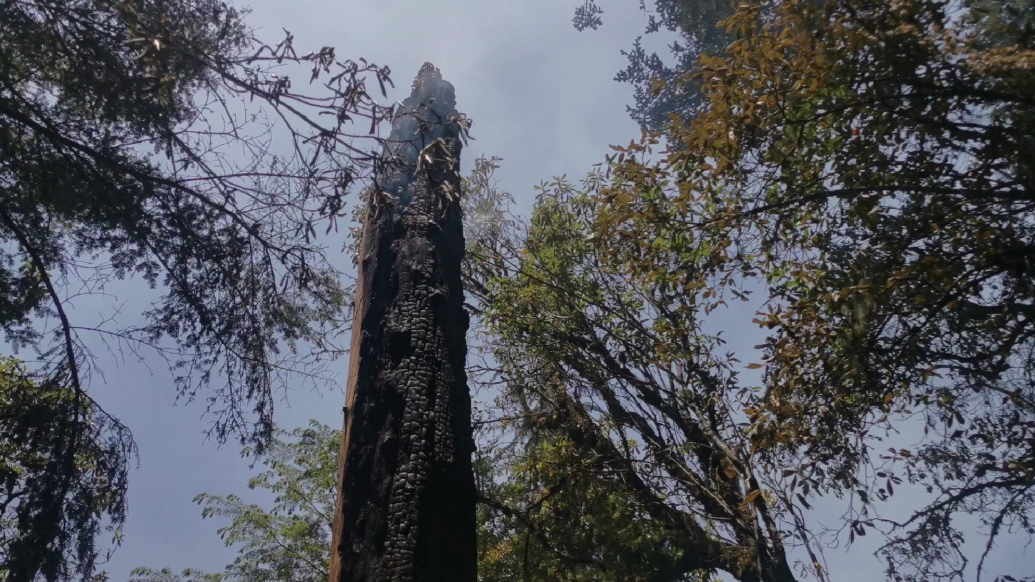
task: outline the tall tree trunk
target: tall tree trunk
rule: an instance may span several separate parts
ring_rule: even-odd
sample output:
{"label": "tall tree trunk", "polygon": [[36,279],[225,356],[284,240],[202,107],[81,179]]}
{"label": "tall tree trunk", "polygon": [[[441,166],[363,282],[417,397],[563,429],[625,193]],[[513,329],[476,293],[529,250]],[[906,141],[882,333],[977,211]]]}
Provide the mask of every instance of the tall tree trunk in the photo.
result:
{"label": "tall tree trunk", "polygon": [[460,270],[464,242],[459,204],[459,124],[453,87],[427,62],[414,81],[412,93],[396,113],[388,151],[369,197],[361,245],[345,425],[339,471],[340,485],[333,534],[330,582],[476,582],[476,494],[471,459],[474,449],[471,421],[471,400],[465,373],[467,315],[464,309]]}

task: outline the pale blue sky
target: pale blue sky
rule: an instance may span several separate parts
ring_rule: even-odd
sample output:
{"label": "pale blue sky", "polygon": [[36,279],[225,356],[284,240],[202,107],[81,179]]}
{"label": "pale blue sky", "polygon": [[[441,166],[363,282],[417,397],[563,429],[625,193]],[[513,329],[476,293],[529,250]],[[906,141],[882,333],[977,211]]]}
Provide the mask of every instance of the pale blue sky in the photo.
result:
{"label": "pale blue sky", "polygon": [[[561,174],[577,180],[604,158],[608,145],[639,138],[639,131],[624,109],[632,100],[631,88],[611,79],[626,63],[621,54],[643,30],[646,20],[636,0],[601,0],[606,24],[598,31],[576,32],[570,22],[578,0],[296,0],[288,1],[258,0],[251,3],[250,23],[278,39],[281,26],[294,33],[299,54],[328,44],[336,47],[339,58],[364,58],[392,68],[397,90],[390,93],[387,102],[403,98],[416,71],[424,61],[433,62],[456,87],[458,108],[475,121],[473,140],[463,154],[465,170],[478,155],[496,155],[504,158],[497,176],[525,211],[530,208],[535,184]],[[217,522],[202,520],[191,500],[197,493],[237,493],[252,501],[265,501],[259,494],[245,489],[250,473],[235,443],[220,448],[204,439],[205,422],[201,404],[174,405],[173,383],[161,363],[115,362],[99,344],[95,350],[106,375],[95,377],[91,389],[96,398],[131,427],[139,445],[142,463],[130,479],[130,512],[123,546],[106,568],[115,582],[125,581],[131,568],[141,566],[220,570],[235,557],[216,535]],[[342,393],[300,390],[287,395],[289,402],[279,402],[275,418],[284,429],[306,424],[311,417],[337,427],[341,419]],[[832,550],[827,556],[833,572],[831,582],[861,582],[882,579],[882,566],[863,550],[848,554]],[[733,349],[749,349],[757,343],[748,308],[720,319]],[[151,298],[143,286],[132,283],[110,289],[125,301],[124,314],[139,313]],[[1019,546],[999,552],[1019,566],[1024,561]],[[350,260],[331,249],[338,268],[349,268]],[[86,317],[97,312],[84,303],[75,310]],[[346,362],[336,362],[334,370],[344,379]],[[817,515],[833,517],[832,506],[818,509]],[[899,502],[909,507],[909,496],[902,495]]]}

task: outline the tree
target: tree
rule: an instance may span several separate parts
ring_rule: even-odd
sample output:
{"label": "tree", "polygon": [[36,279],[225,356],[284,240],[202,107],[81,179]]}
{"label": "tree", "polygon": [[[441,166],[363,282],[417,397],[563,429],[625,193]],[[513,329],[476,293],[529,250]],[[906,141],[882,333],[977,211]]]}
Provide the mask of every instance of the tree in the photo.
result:
{"label": "tree", "polygon": [[367,580],[477,582],[476,497],[472,458],[475,446],[471,423],[471,399],[465,372],[468,316],[464,309],[461,266],[465,246],[462,223],[460,155],[469,122],[456,109],[454,87],[427,61],[419,70],[409,95],[399,106],[389,139],[395,141],[386,155],[401,162],[398,168],[378,173],[365,208],[356,291],[339,490],[332,540],[330,578],[333,582],[363,582]]}
{"label": "tree", "polygon": [[[267,468],[249,481],[248,487],[272,493],[275,497],[271,509],[245,502],[239,495],[198,495],[194,501],[203,507],[202,517],[229,519],[230,523],[218,529],[226,547],[238,547],[238,557],[222,573],[206,574],[191,568],[177,574],[168,569],[136,568],[132,573],[130,582],[325,582],[329,573],[331,525],[333,521],[340,440],[340,432],[313,421],[307,428],[278,432],[277,437],[263,454],[255,459]],[[255,455],[254,449],[245,449],[245,456]]]}
{"label": "tree", "polygon": [[[808,531],[786,511],[772,478],[755,465],[746,428],[736,421],[737,403],[746,395],[731,355],[721,354],[722,338],[707,336],[701,328],[702,314],[681,289],[658,286],[653,279],[630,275],[620,257],[607,252],[597,233],[597,201],[563,180],[542,187],[529,225],[516,228],[496,249],[489,279],[468,286],[483,307],[492,356],[476,378],[499,387],[499,397],[480,419],[482,426],[495,427],[496,439],[484,439],[480,448],[500,471],[496,485],[483,486],[487,507],[501,513],[492,526],[506,548],[543,549],[552,558],[535,564],[548,574],[560,565],[585,577],[660,581],[705,580],[721,570],[742,581],[786,581],[798,579],[785,545],[794,545],[793,534],[813,543]],[[524,560],[513,553],[493,566],[516,573]],[[583,185],[590,192],[602,187],[603,174],[594,174]],[[797,567],[803,571],[819,569],[818,558]]]}
{"label": "tree", "polygon": [[118,536],[126,511],[125,488],[129,463],[136,452],[126,428],[76,392],[50,378],[33,377],[17,360],[2,358],[0,362],[0,580],[20,579],[35,571],[50,579],[86,574],[97,557],[94,538],[104,528]]}
{"label": "tree", "polygon": [[688,575],[677,566],[682,550],[673,547],[667,529],[651,518],[625,489],[610,482],[597,479],[591,470],[568,471],[567,466],[585,464],[578,456],[578,451],[562,438],[552,438],[539,430],[533,442],[514,451],[502,451],[495,447],[485,447],[480,468],[479,544],[480,548],[479,576],[486,581],[529,580],[710,580],[707,574]]}
{"label": "tree", "polygon": [[[726,46],[733,38],[719,23],[733,14],[735,4],[726,0],[655,0],[652,11],[645,0],[639,0],[641,10],[648,14],[648,22],[645,29],[647,35],[664,31],[675,34],[681,39],[669,45],[670,56],[674,63],[668,64],[655,52],[648,53],[642,45],[642,37],[637,37],[631,49],[622,53],[628,60],[627,66],[615,76],[615,80],[633,85],[635,105],[626,107],[630,115],[643,129],[652,133],[663,131],[670,123],[670,116],[674,115],[685,120],[690,118],[703,106],[704,99],[697,82],[677,82],[677,79],[696,71],[699,58],[706,54],[722,54]],[[577,9],[573,24],[577,30],[596,29],[604,23],[601,16],[605,12],[592,0],[587,1]]]}
{"label": "tree", "polygon": [[[537,420],[496,405],[510,403],[505,397],[489,404],[488,397],[501,391],[511,395],[515,378],[499,374],[499,335],[490,312],[496,298],[496,281],[514,276],[528,219],[511,213],[514,198],[493,179],[500,158],[480,158],[462,186],[467,248],[463,265],[465,290],[472,318],[468,372],[473,389],[481,391],[481,409],[477,411],[478,457],[475,466],[479,492],[479,577],[484,580],[619,580],[642,579],[644,574],[672,563],[675,552],[668,546],[662,529],[651,521],[623,488],[600,482],[591,473],[562,471],[566,463],[578,463],[572,446],[541,429],[527,429],[528,422]],[[540,314],[549,318],[551,310]]]}
{"label": "tree", "polygon": [[[80,427],[96,413],[87,391],[93,361],[83,337],[89,335],[116,351],[150,351],[167,360],[182,398],[203,398],[214,415],[212,431],[219,441],[234,437],[261,449],[271,438],[273,393],[299,380],[323,381],[322,356],[338,354],[333,332],[347,319],[344,294],[315,237],[317,228],[333,229],[350,193],[381,160],[360,147],[364,136],[375,142],[378,122],[393,113],[371,99],[365,82],[375,78],[383,94],[389,70],[366,62],[338,61],[331,46],[298,57],[291,33],[273,47],[252,37],[240,12],[222,0],[30,0],[0,4],[0,216],[0,325],[14,350],[32,350],[40,386],[59,386],[76,394],[69,427]],[[104,293],[112,281],[136,277],[163,293],[135,326],[118,325],[113,317],[92,325],[74,314],[76,298]],[[33,521],[39,532],[21,532],[44,549],[79,534]],[[290,77],[301,68],[323,92],[302,93],[292,89]],[[75,428],[68,451],[78,451],[91,437]],[[8,582],[27,582],[39,574],[28,569],[9,573]],[[64,578],[67,568],[49,568],[46,579]],[[73,567],[88,576],[92,570],[88,560]]]}
{"label": "tree", "polygon": [[[865,1],[817,2],[781,1],[770,20],[758,6],[744,3],[724,25],[736,38],[725,55],[706,56],[696,76],[707,101],[704,111],[692,121],[674,123],[667,139],[680,142],[659,161],[646,159],[651,138],[620,151],[613,163],[614,180],[599,191],[602,205],[597,231],[609,252],[637,277],[650,278],[659,289],[679,289],[698,310],[707,310],[752,291],[764,293],[757,323],[765,331],[762,391],[744,401],[755,459],[795,494],[786,512],[816,492],[849,496],[845,538],[875,532],[887,539],[880,551],[891,579],[963,579],[969,564],[981,573],[998,536],[1008,531],[1032,532],[1035,474],[1035,390],[1031,381],[1032,205],[1034,100],[1032,11],[1030,2]],[[879,519],[876,509],[905,482],[930,495],[930,501],[903,519]],[[986,527],[976,564],[968,561],[959,521],[967,515]],[[909,448],[887,446],[882,440],[903,429],[918,433]]]}

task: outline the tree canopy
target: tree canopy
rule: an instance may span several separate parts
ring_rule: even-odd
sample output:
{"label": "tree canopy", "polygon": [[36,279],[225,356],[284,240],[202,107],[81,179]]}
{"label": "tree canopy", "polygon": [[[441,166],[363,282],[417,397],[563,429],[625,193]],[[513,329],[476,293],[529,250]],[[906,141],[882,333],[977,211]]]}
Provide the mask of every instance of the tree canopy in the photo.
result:
{"label": "tree canopy", "polygon": [[[667,46],[669,54],[662,56],[643,47],[643,37],[637,37],[630,49],[621,51],[629,63],[615,75],[615,81],[632,84],[634,92],[634,104],[627,107],[630,116],[644,131],[655,132],[663,131],[670,125],[670,116],[686,119],[693,117],[705,103],[698,83],[676,83],[674,79],[696,69],[700,56],[723,54],[727,45],[734,38],[719,23],[733,14],[735,4],[724,0],[639,0],[640,9],[648,16],[644,32],[647,36],[659,33],[673,35],[678,38]],[[603,20],[605,12],[594,0],[588,0],[577,8],[573,23],[577,31],[595,30],[604,24]]]}
{"label": "tree canopy", "polygon": [[129,466],[136,452],[126,429],[119,421],[107,415],[92,402],[54,378],[34,376],[14,359],[0,359],[0,565],[0,580],[32,579],[35,573],[47,579],[89,576],[97,551],[95,544],[97,535],[106,528],[117,536],[126,514],[126,484]]}
{"label": "tree canopy", "polygon": [[[337,61],[332,47],[298,57],[290,34],[272,48],[251,36],[238,10],[221,1],[135,2],[61,0],[4,4],[3,87],[0,103],[4,193],[0,231],[11,244],[0,279],[3,283],[2,325],[15,348],[37,347],[44,362],[70,368],[75,390],[85,382],[80,369],[86,364],[77,336],[91,332],[134,347],[153,346],[171,361],[181,393],[192,398],[202,386],[213,389],[210,407],[217,413],[216,436],[242,435],[258,443],[269,436],[271,393],[297,362],[280,355],[302,341],[329,349],[316,329],[336,316],[345,300],[314,236],[319,222],[331,226],[344,207],[344,198],[378,158],[353,144],[351,122],[363,117],[375,122],[390,115],[367,95],[367,73],[384,86],[388,70],[364,62]],[[63,290],[81,280],[95,293],[111,280],[136,277],[165,292],[141,326],[88,328],[70,320]],[[311,66],[311,82],[322,81],[325,94],[292,93],[289,76],[276,73],[286,62]],[[39,317],[53,312],[60,324],[54,329],[40,329]],[[274,131],[289,139],[283,151],[269,150]],[[230,158],[226,144],[245,148],[244,158]],[[279,130],[263,121],[273,116],[280,122]]]}
{"label": "tree canopy", "polygon": [[[703,580],[721,569],[740,580],[796,580],[784,545],[795,522],[777,512],[781,502],[767,476],[751,458],[749,435],[733,414],[745,393],[731,355],[721,352],[722,338],[708,337],[700,327],[704,316],[681,290],[658,287],[652,279],[628,274],[620,255],[605,252],[595,231],[598,203],[566,181],[543,185],[530,224],[511,232],[513,238],[498,249],[495,273],[476,295],[486,305],[485,317],[493,357],[478,376],[482,382],[499,384],[499,395],[482,422],[492,429],[483,441],[482,450],[503,475],[503,488],[486,487],[487,505],[502,512],[500,528],[511,527],[510,543],[545,551],[563,565],[579,565],[594,576],[630,580]],[[603,186],[604,174],[594,174],[584,186],[589,192]]]}
{"label": "tree canopy", "polygon": [[[890,580],[961,580],[976,573],[1013,579],[988,559],[1001,535],[1031,533],[1035,414],[1030,361],[1031,222],[1032,10],[1029,2],[858,1],[741,3],[722,24],[730,44],[653,86],[653,95],[701,92],[702,103],[693,116],[675,116],[662,129],[670,148],[656,154],[657,134],[621,148],[579,188],[561,180],[542,189],[531,221],[497,243],[481,284],[469,284],[482,302],[493,355],[481,378],[501,392],[498,406],[499,450],[511,486],[508,511],[530,543],[603,572],[623,571],[619,551],[600,551],[601,540],[567,537],[578,508],[600,507],[598,495],[619,495],[636,509],[622,522],[650,524],[637,532],[670,553],[671,571],[655,560],[633,577],[672,579],[722,570],[740,580],[826,579],[822,549],[869,534],[883,539],[878,551]],[[758,310],[759,354],[743,363],[725,350],[725,334],[707,325],[709,315],[740,304]],[[843,499],[845,514],[832,529],[821,528],[807,513],[817,499]],[[903,488],[923,499],[905,516],[888,517],[880,509]],[[579,17],[599,25],[599,11],[585,7]]]}
{"label": "tree canopy", "polygon": [[[764,332],[761,389],[743,400],[753,456],[772,473],[784,473],[790,513],[814,493],[849,496],[847,538],[875,531],[887,539],[880,551],[892,579],[961,579],[970,567],[982,572],[997,537],[1008,531],[1031,532],[1035,411],[1032,407],[1030,291],[1033,84],[1031,6],[1025,2],[860,1],[816,2],[779,2],[771,19],[758,5],[743,3],[723,25],[735,38],[724,55],[708,56],[676,83],[699,83],[707,105],[693,121],[674,120],[666,137],[680,143],[656,160],[647,160],[650,139],[620,150],[610,166],[614,179],[595,198],[602,204],[597,231],[610,256],[622,256],[625,269],[663,289],[677,289],[701,311],[761,291],[757,323]],[[879,507],[903,481],[927,492],[929,501],[902,519],[880,518]],[[983,552],[967,556],[961,521],[966,515],[984,524]],[[909,448],[882,446],[882,441],[900,430],[917,435]]]}

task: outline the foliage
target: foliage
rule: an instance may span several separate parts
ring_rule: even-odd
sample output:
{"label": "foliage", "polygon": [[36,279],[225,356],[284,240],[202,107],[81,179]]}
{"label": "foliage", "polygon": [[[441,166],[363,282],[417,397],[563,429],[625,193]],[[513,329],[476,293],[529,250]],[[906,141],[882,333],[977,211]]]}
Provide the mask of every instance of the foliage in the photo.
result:
{"label": "foliage", "polygon": [[102,529],[113,532],[116,539],[125,518],[126,506],[125,490],[129,463],[135,452],[129,431],[87,398],[50,378],[33,377],[18,361],[0,358],[0,580],[27,580],[36,572],[48,579],[91,578],[98,553],[94,539]]}
{"label": "foliage", "polygon": [[[177,572],[167,568],[135,568],[129,582],[267,582],[288,580],[306,582],[326,581],[329,562],[330,532],[336,492],[340,432],[313,421],[307,428],[278,432],[277,438],[260,458],[267,469],[249,481],[249,488],[275,494],[272,508],[249,503],[236,495],[200,495],[195,499],[203,508],[203,517],[225,519],[231,522],[218,530],[225,544],[238,550],[238,557],[220,573],[205,573],[192,568]],[[520,541],[526,531],[513,517],[500,511],[512,511],[494,500],[492,506],[483,506],[480,515],[480,574],[483,580],[509,580],[528,575],[535,579],[599,579],[598,570],[592,568],[579,573],[579,567],[559,562],[549,553],[538,554],[540,548],[533,544],[526,550]],[[581,523],[594,523],[598,528],[593,537],[611,547],[619,547],[608,539],[624,530],[633,529],[621,520],[629,513],[620,497],[600,501],[600,509],[584,507],[586,516],[565,534],[579,539]],[[481,483],[490,484],[497,469],[482,460],[476,469]],[[515,496],[524,494],[515,485],[505,486]],[[503,489],[491,485],[494,499]],[[625,560],[644,559],[639,555],[626,555]],[[650,555],[650,547],[637,548]]]}
{"label": "foliage", "polygon": [[[348,315],[337,273],[326,263],[323,247],[314,240],[317,228],[333,229],[349,194],[379,159],[361,148],[364,137],[375,143],[378,121],[391,117],[394,109],[378,106],[367,92],[366,82],[375,78],[383,95],[389,70],[364,61],[339,61],[330,46],[299,57],[291,33],[273,47],[252,36],[240,12],[224,0],[17,0],[0,3],[0,184],[0,326],[14,351],[34,351],[32,365],[41,386],[63,386],[81,404],[68,422],[79,423],[94,415],[88,391],[93,364],[87,337],[117,353],[150,351],[167,360],[181,398],[203,398],[213,416],[212,431],[219,441],[235,437],[260,449],[271,439],[274,393],[299,381],[326,381],[323,356],[341,353],[333,339]],[[117,308],[94,324],[73,311],[79,298],[104,298],[114,281],[133,278],[162,293],[131,326],[116,322]],[[300,71],[322,88],[307,94],[292,89],[290,77]],[[41,538],[43,530],[20,532],[42,548],[58,548],[67,542]],[[91,566],[83,562],[69,569],[50,565],[46,579]],[[120,504],[97,498],[98,506],[120,511]],[[24,582],[36,575],[27,571],[8,580]],[[50,454],[26,449],[17,455]],[[48,536],[65,535],[50,527]]]}
{"label": "foliage", "polygon": [[203,507],[202,517],[229,519],[229,524],[217,530],[227,547],[238,547],[238,557],[220,574],[204,574],[192,568],[177,574],[168,569],[137,568],[132,573],[131,582],[325,582],[328,576],[331,526],[335,501],[340,432],[313,421],[307,428],[278,432],[277,437],[261,457],[265,470],[248,482],[249,489],[266,491],[276,496],[270,509],[246,502],[238,495],[198,495],[194,501]]}
{"label": "foliage", "polygon": [[529,580],[709,580],[706,575],[686,575],[678,566],[682,551],[673,547],[665,528],[658,525],[626,490],[609,481],[597,479],[592,470],[568,470],[585,464],[570,441],[538,433],[534,442],[509,455],[490,449],[483,452],[479,471],[481,496],[479,510],[479,576],[485,581]]}
{"label": "foliage", "polygon": [[[494,405],[478,412],[476,422],[479,444],[475,467],[479,491],[479,577],[483,580],[631,580],[650,570],[652,564],[672,562],[673,554],[664,547],[664,541],[622,488],[606,486],[585,473],[563,471],[564,463],[577,463],[575,448],[560,438],[540,432],[514,449],[503,445],[516,433],[524,435],[522,424]],[[492,309],[496,280],[512,276],[526,219],[512,214],[513,197],[494,180],[499,158],[480,158],[463,182],[466,249],[463,270],[469,311],[473,313],[468,375],[472,380],[472,389],[482,392],[482,404],[508,379],[498,375],[498,338],[486,309]]]}
{"label": "foliage", "polygon": [[[297,363],[280,354],[303,341],[328,350],[321,325],[335,320],[344,299],[313,235],[320,220],[332,227],[351,185],[375,159],[356,148],[347,132],[354,116],[378,120],[390,115],[367,96],[364,74],[371,73],[383,85],[388,69],[348,61],[338,64],[330,47],[298,58],[290,34],[274,48],[250,37],[238,11],[219,0],[117,2],[113,0],[36,0],[4,4],[0,105],[4,195],[0,215],[0,233],[15,251],[5,251],[0,322],[15,347],[38,347],[74,370],[87,364],[77,334],[93,331],[122,347],[152,346],[171,360],[181,394],[192,399],[201,387],[213,387],[210,408],[219,414],[214,430],[221,439],[237,433],[259,444],[269,435],[272,392]],[[167,292],[148,313],[146,325],[127,329],[78,327],[68,317],[61,291],[79,281],[95,294],[110,280],[137,277]],[[321,96],[292,93],[289,77],[271,72],[283,62],[312,65],[312,81],[334,71]],[[47,344],[35,318],[53,313],[60,321],[54,346]],[[274,130],[285,134],[293,151],[268,152]],[[225,143],[244,148],[244,159],[229,159]],[[269,114],[280,118],[279,130],[262,124]],[[249,110],[243,96],[269,106]],[[334,112],[334,120],[322,125],[316,115]],[[257,421],[252,423],[243,407],[251,404]],[[175,340],[175,349],[162,343],[163,339]]]}
{"label": "foliage", "polygon": [[[204,507],[203,517],[231,520],[218,530],[227,547],[238,548],[238,557],[220,573],[207,573],[191,568],[176,572],[169,568],[135,568],[129,582],[232,582],[285,580],[322,581],[327,578],[329,539],[335,492],[340,432],[312,421],[308,428],[279,433],[263,461],[268,469],[248,482],[250,488],[276,495],[272,509],[244,502],[238,495],[199,495],[195,500]],[[597,566],[556,558],[553,551],[545,551],[533,540],[528,546],[526,520],[495,500],[506,488],[515,501],[527,494],[515,485],[501,487],[491,486],[492,505],[482,505],[479,517],[480,575],[483,580],[511,580],[527,577],[544,580],[565,579],[601,579]],[[608,499],[600,498],[596,507],[578,507],[586,514],[573,522],[569,530],[551,534],[551,541],[569,536],[580,541],[585,527],[594,528],[592,538],[602,544],[602,550],[623,549],[628,552],[622,559],[633,563],[647,560],[654,552],[649,539],[638,535],[641,546],[625,546],[612,539],[632,534],[639,529],[624,520],[631,512],[620,495]],[[498,471],[483,460],[476,469],[481,483],[489,483]],[[574,506],[563,503],[553,510],[570,511]],[[587,540],[572,543],[575,547]]]}
{"label": "foliage", "polygon": [[[761,7],[744,3],[724,25],[736,38],[725,55],[703,57],[699,72],[676,82],[699,83],[708,105],[695,120],[674,122],[667,139],[679,143],[657,161],[648,156],[652,138],[619,150],[610,167],[615,178],[598,192],[603,206],[596,230],[607,250],[634,277],[649,280],[656,289],[677,289],[696,310],[708,311],[761,289],[763,306],[756,321],[768,336],[763,345],[764,390],[744,401],[755,459],[783,480],[800,506],[811,493],[845,495],[851,502],[841,533],[850,539],[873,531],[886,536],[880,551],[891,579],[962,580],[968,564],[960,518],[975,517],[985,528],[978,573],[1000,533],[1034,531],[1030,520],[1035,499],[1035,388],[1032,384],[1032,215],[1035,31],[1030,1],[956,2],[925,0],[815,2],[781,1],[769,19]],[[916,485],[931,500],[903,519],[879,518],[878,507],[903,483]],[[909,449],[881,443],[900,431],[908,434]]]}
{"label": "foliage", "polygon": [[[525,575],[547,579],[706,580],[720,569],[740,580],[796,580],[785,546],[797,526],[779,498],[760,491],[772,487],[764,474],[755,472],[747,435],[733,417],[740,391],[732,360],[718,351],[723,341],[705,338],[698,313],[676,289],[658,289],[650,279],[630,277],[619,256],[606,252],[595,230],[598,204],[562,179],[541,188],[530,223],[512,222],[482,256],[489,261],[472,275],[486,278],[467,283],[467,291],[481,313],[489,355],[469,375],[482,391],[495,391],[496,401],[479,412],[481,466],[492,469],[483,478],[482,571],[506,580]],[[591,175],[583,189],[593,191],[603,186],[603,175]]]}
{"label": "foliage", "polygon": [[[733,14],[735,4],[726,0],[655,0],[649,10],[647,0],[639,0],[641,10],[648,16],[645,31],[647,35],[664,31],[679,38],[668,46],[671,64],[654,52],[649,53],[642,45],[642,37],[636,38],[631,49],[621,53],[628,61],[627,67],[616,75],[615,80],[633,85],[635,105],[627,107],[631,117],[646,131],[655,132],[664,130],[670,123],[671,114],[687,120],[700,109],[704,100],[697,83],[676,83],[675,79],[697,69],[697,60],[704,54],[721,54],[733,37],[717,24]],[[585,4],[577,8],[573,22],[576,30],[596,29],[603,24],[601,15],[605,12],[592,0],[586,0]]]}
{"label": "foliage", "polygon": [[130,582],[223,582],[223,574],[219,573],[213,574],[205,573],[198,570],[189,568],[177,573],[168,568],[157,569],[145,568],[138,568],[131,571]]}

